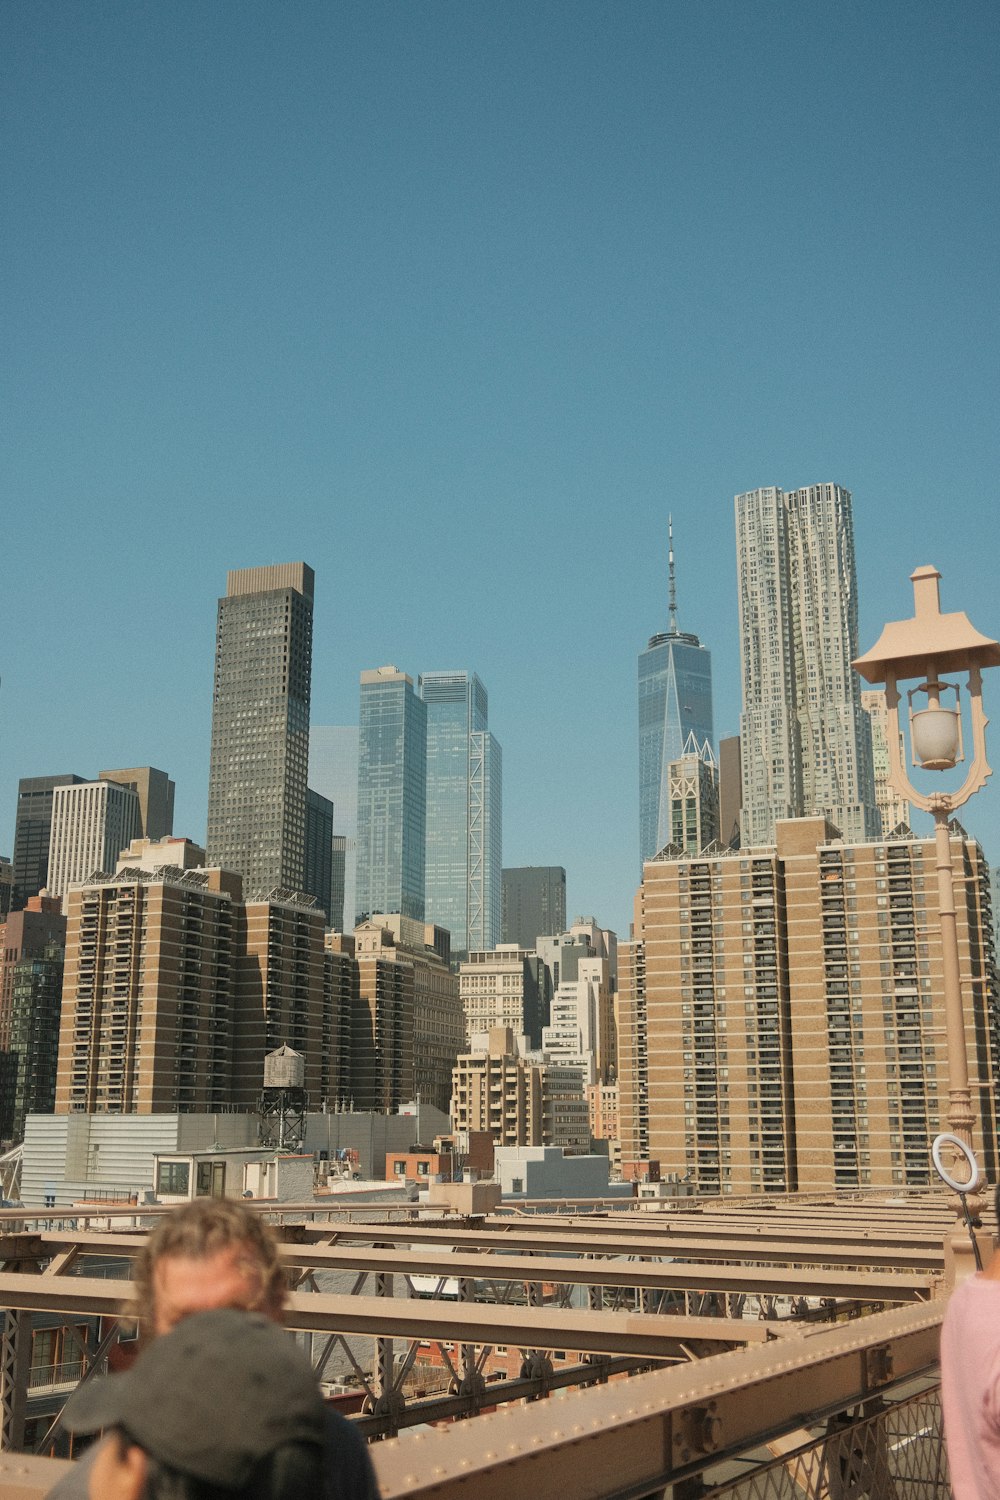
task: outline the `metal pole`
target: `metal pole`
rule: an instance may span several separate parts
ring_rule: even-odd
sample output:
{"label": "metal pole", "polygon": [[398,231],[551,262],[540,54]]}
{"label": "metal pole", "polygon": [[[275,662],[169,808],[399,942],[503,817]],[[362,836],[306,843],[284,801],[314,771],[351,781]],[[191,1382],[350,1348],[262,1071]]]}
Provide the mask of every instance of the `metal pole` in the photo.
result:
{"label": "metal pole", "polygon": [[948,1128],[971,1147],[974,1118],[970,1091],[964,1017],[961,992],[956,912],[949,826],[949,808],[939,807],[934,809],[936,862],[945,1008],[949,1085]]}

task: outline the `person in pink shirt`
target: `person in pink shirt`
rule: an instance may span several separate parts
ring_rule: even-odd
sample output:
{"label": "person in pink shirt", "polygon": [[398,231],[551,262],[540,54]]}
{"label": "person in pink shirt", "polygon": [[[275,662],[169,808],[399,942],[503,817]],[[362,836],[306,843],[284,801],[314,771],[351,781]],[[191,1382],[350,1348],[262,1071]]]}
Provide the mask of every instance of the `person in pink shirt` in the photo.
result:
{"label": "person in pink shirt", "polygon": [[[983,1271],[969,1277],[957,1286],[948,1302],[941,1334],[942,1406],[952,1489],[955,1500],[995,1500],[1000,1494],[1000,1250],[996,1251]],[[1000,1187],[997,1188],[997,1208],[1000,1215]]]}

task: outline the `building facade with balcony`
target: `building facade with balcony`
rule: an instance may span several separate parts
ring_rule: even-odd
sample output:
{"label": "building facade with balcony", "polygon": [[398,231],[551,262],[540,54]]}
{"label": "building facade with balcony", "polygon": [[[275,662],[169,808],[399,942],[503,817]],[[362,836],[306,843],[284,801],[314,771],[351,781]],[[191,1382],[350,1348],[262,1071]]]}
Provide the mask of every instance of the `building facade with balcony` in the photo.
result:
{"label": "building facade with balcony", "polygon": [[[947,1104],[943,966],[933,840],[902,837],[862,844],[846,844],[824,818],[779,821],[775,845],[698,858],[663,857],[646,864],[633,941],[624,947],[619,1015],[622,1161],[653,1159],[703,1192],[741,1193],[920,1186],[930,1183],[929,1143],[944,1126]],[[951,841],[968,1054],[976,1122],[973,1146],[989,1180],[995,1179],[997,1162],[997,1003],[988,873],[981,849],[954,825]]]}

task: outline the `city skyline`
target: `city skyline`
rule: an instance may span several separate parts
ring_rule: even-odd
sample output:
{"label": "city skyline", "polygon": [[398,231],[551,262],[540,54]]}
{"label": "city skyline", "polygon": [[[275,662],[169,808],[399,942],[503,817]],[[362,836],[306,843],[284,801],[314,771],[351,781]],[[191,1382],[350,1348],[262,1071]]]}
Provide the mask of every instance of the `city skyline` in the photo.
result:
{"label": "city skyline", "polygon": [[[504,747],[504,861],[566,867],[568,908],[626,932],[639,871],[634,660],[662,618],[668,513],[682,563],[680,621],[712,648],[716,736],[736,733],[740,709],[733,495],[784,481],[840,482],[853,492],[862,650],[912,608],[909,573],[927,563],[942,570],[942,604],[999,636],[994,580],[997,360],[995,10],[975,1],[958,13],[851,6],[830,13],[789,3],[611,9],[590,2],[460,9],[302,5],[285,14],[251,1],[234,14],[181,1],[167,11],[115,3],[65,14],[16,1],[3,12],[9,139],[1,170],[13,235],[4,285],[8,431],[0,478],[11,507],[3,544],[8,621],[0,694],[0,853],[12,854],[17,779],[113,765],[163,766],[177,787],[174,829],[202,841],[206,831],[214,602],[226,570],[303,556],[318,573],[311,719],[322,726],[356,721],[358,673],[377,662],[475,664]],[[997,776],[963,811],[963,825],[1000,861],[1000,790]],[[993,763],[998,763],[999,673],[985,674]],[[803,99],[793,127],[773,100]]]}

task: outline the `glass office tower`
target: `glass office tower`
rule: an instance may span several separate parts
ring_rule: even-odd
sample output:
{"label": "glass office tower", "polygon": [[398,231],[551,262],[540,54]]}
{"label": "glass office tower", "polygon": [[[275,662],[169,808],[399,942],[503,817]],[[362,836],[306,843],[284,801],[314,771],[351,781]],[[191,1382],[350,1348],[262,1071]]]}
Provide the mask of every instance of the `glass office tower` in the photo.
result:
{"label": "glass office tower", "polygon": [[314,572],[300,562],[228,572],[226,597],[219,599],[208,806],[207,861],[242,874],[247,898],[265,896],[274,889],[305,890],[308,756]]}
{"label": "glass office tower", "polygon": [[691,747],[698,753],[713,738],[711,654],[695,634],[676,631],[654,635],[639,658],[638,678],[640,781],[640,852],[642,861],[651,858],[670,840],[669,766]]}
{"label": "glass office tower", "polygon": [[356,901],[358,919],[378,913],[398,913],[422,921],[425,915],[426,756],[426,705],[414,692],[412,679],[392,665],[361,673],[358,784],[358,829]]}
{"label": "glass office tower", "polygon": [[453,955],[493,948],[500,939],[502,848],[502,748],[488,729],[488,694],[476,674],[458,671],[421,674],[417,684],[427,710],[427,737],[426,918],[450,931]]}
{"label": "glass office tower", "polygon": [[711,655],[696,635],[678,630],[672,522],[668,518],[669,630],[653,635],[638,661],[639,776],[640,786],[640,860],[652,859],[671,839],[670,800],[670,764],[688,753],[701,754],[706,746],[713,747]]}

